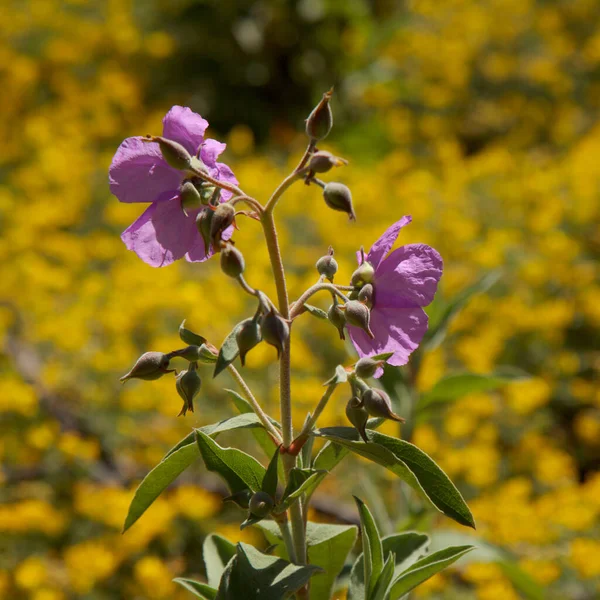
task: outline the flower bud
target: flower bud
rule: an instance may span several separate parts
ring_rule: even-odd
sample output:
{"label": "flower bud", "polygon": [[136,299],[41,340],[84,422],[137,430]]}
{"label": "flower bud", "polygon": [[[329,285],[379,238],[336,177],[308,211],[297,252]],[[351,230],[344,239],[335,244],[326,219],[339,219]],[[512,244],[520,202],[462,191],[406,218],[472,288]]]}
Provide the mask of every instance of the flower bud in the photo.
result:
{"label": "flower bud", "polygon": [[329,133],[333,124],[333,117],[330,102],[333,92],[333,88],[325,93],[319,103],[310,114],[306,121],[306,133],[311,140],[318,141],[325,138]]}
{"label": "flower bud", "polygon": [[372,309],[374,301],[374,289],[373,284],[367,283],[359,291],[357,299],[364,304],[370,309]]}
{"label": "flower bud", "polygon": [[211,238],[210,234],[211,230],[211,226],[214,214],[213,210],[207,209],[202,209],[198,214],[196,218],[196,226],[204,242],[205,254],[209,254],[208,253],[210,246]]}
{"label": "flower bud", "polygon": [[267,517],[274,507],[274,500],[270,495],[262,491],[257,491],[251,496],[249,503],[249,510],[252,515],[261,518]]}
{"label": "flower bud", "polygon": [[340,335],[340,340],[345,340],[344,328],[346,324],[346,318],[344,312],[335,299],[334,302],[329,308],[327,313],[329,321],[335,326],[338,331]]}
{"label": "flower bud", "polygon": [[186,148],[177,142],[160,136],[149,136],[144,140],[147,141],[158,142],[164,160],[172,167],[179,170],[186,170],[190,168],[192,158]]}
{"label": "flower bud", "polygon": [[206,364],[213,364],[217,361],[219,350],[213,345],[208,342],[201,344],[199,351],[198,362]]}
{"label": "flower bud", "polygon": [[383,360],[377,361],[369,357],[363,357],[357,361],[354,367],[355,372],[358,377],[363,378],[369,378],[374,376],[378,369],[382,367],[386,363]]}
{"label": "flower bud", "polygon": [[200,391],[201,385],[201,380],[196,369],[195,363],[191,363],[190,368],[179,373],[176,379],[176,387],[177,391],[184,402],[183,406],[178,416],[185,416],[188,410],[193,413],[194,411],[193,401]]}
{"label": "flower bud", "polygon": [[405,422],[405,419],[399,416],[393,412],[390,398],[383,390],[372,388],[370,388],[362,394],[362,400],[365,408],[369,415],[393,420],[399,422]]}
{"label": "flower bud", "polygon": [[333,258],[334,250],[330,245],[329,249],[328,254],[322,257],[318,260],[316,264],[316,268],[320,275],[326,277],[329,281],[333,282],[334,277],[338,270],[338,266],[337,261]]}
{"label": "flower bud", "polygon": [[345,304],[343,308],[347,322],[351,325],[358,327],[365,331],[372,339],[375,337],[370,328],[370,312],[367,306],[357,300],[350,300]]}
{"label": "flower bud", "polygon": [[241,252],[231,243],[225,243],[221,242],[221,257],[220,262],[222,271],[227,275],[233,278],[236,278],[244,272],[245,268],[245,261]]}
{"label": "flower bud", "polygon": [[180,187],[179,196],[182,210],[185,215],[188,216],[188,211],[199,208],[202,204],[202,199],[200,194],[195,185],[190,181],[185,181]]}
{"label": "flower bud", "polygon": [[289,326],[285,319],[284,319],[273,310],[272,310],[262,317],[261,327],[263,339],[269,344],[273,346],[277,349],[277,356],[280,357],[281,353],[289,337]]}
{"label": "flower bud", "polygon": [[366,426],[369,416],[363,405],[362,401],[356,396],[349,400],[346,406],[346,416],[351,423],[357,430],[364,441],[369,442],[366,433]]}
{"label": "flower bud", "polygon": [[199,187],[199,191],[203,205],[209,205],[213,201],[218,201],[216,196],[220,195],[220,189],[213,185],[208,182],[202,182]]}
{"label": "flower bud", "polygon": [[348,161],[342,158],[338,157],[327,151],[316,151],[310,158],[308,164],[308,169],[314,173],[323,173],[327,172],[334,167],[342,166],[348,164]]}
{"label": "flower bud", "polygon": [[168,356],[161,352],[146,352],[140,357],[132,368],[127,374],[119,379],[123,383],[129,379],[135,378],[145,380],[156,380],[166,373],[175,371],[168,369],[170,360]]}
{"label": "flower bud", "polygon": [[235,216],[235,210],[234,206],[228,203],[221,203],[214,209],[210,229],[210,238],[214,251],[218,251],[220,248],[221,237],[224,231],[234,222]]}
{"label": "flower bud", "polygon": [[242,366],[245,366],[245,360],[246,354],[262,340],[262,333],[259,323],[253,318],[243,320],[236,334],[236,339],[240,354],[240,358]]}
{"label": "flower bud", "polygon": [[328,182],[323,190],[323,196],[326,204],[334,210],[344,212],[348,214],[350,220],[356,220],[356,216],[354,212],[352,201],[352,196],[349,188],[343,184],[336,182]]}
{"label": "flower bud", "polygon": [[374,276],[375,271],[372,265],[369,262],[365,261],[353,272],[351,279],[351,285],[357,287],[364,285],[368,283],[372,283]]}
{"label": "flower bud", "polygon": [[246,489],[235,493],[227,497],[223,498],[223,502],[230,501],[235,503],[242,508],[248,509],[250,500],[253,494],[250,489]]}

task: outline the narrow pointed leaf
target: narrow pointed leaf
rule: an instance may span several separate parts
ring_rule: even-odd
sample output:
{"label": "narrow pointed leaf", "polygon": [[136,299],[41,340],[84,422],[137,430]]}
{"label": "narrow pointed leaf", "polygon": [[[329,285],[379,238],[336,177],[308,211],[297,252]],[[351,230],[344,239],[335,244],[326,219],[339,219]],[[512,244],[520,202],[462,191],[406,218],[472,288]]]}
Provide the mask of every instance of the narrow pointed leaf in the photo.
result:
{"label": "narrow pointed leaf", "polygon": [[248,527],[249,526],[256,524],[263,520],[266,517],[260,517],[255,515],[249,514],[247,518],[240,524],[240,530],[242,530]]}
{"label": "narrow pointed leaf", "polygon": [[342,365],[337,365],[334,376],[322,385],[328,386],[331,385],[336,385],[347,382],[348,378],[348,374],[345,369]]}
{"label": "narrow pointed leaf", "polygon": [[391,600],[398,600],[413,589],[434,575],[452,564],[461,557],[473,549],[473,546],[457,546],[444,549],[434,553],[418,561],[414,564],[406,571],[393,581],[389,598]]}
{"label": "narrow pointed leaf", "polygon": [[273,498],[275,498],[277,492],[278,476],[279,454],[280,455],[279,449],[276,449],[265,473],[261,486],[261,490],[267,493]]}
{"label": "narrow pointed leaf", "polygon": [[203,337],[193,332],[185,327],[185,319],[181,324],[179,328],[179,333],[180,339],[189,345],[201,346],[202,344],[206,342],[206,338]]}
{"label": "narrow pointed leaf", "polygon": [[215,600],[217,594],[217,590],[206,584],[189,579],[183,578],[175,578],[173,581],[192,593],[195,596],[204,600]]}
{"label": "narrow pointed leaf", "polygon": [[358,508],[360,518],[364,560],[364,579],[367,592],[366,597],[370,598],[375,588],[378,579],[383,569],[384,563],[383,549],[380,535],[372,515],[367,506],[360,499],[355,496],[354,498]]}
{"label": "narrow pointed leaf", "polygon": [[265,474],[265,468],[251,456],[240,450],[232,448],[223,448],[201,431],[196,431],[196,440],[207,469],[217,473],[227,482],[232,494],[249,488],[253,491],[259,491]]}
{"label": "narrow pointed leaf", "polygon": [[292,504],[294,500],[300,497],[304,494],[311,494],[314,490],[328,473],[322,470],[306,469],[293,468],[290,472],[289,479],[280,502],[277,508],[277,512],[280,513],[287,509]]}
{"label": "narrow pointed leaf", "polygon": [[393,357],[394,352],[386,352],[384,353],[379,354],[369,357],[372,359],[376,361],[382,361],[380,360],[387,361],[392,355]]}
{"label": "narrow pointed leaf", "polygon": [[192,445],[188,445],[177,450],[151,470],[138,487],[131,502],[125,522],[123,532],[127,531],[140,517],[161,493],[166,488],[187,468],[198,458],[198,449]]}
{"label": "narrow pointed leaf", "polygon": [[355,429],[347,427],[334,427],[317,430],[313,434],[340,445],[389,469],[423,495],[423,497],[444,514],[461,524],[475,528],[473,517],[466,503],[457,489],[445,473],[428,455],[412,444],[374,431],[370,432],[371,443],[364,443],[359,437]]}
{"label": "narrow pointed leaf", "polygon": [[304,308],[312,315],[316,317],[325,320],[329,319],[328,318],[328,316],[326,312],[319,308],[309,304],[305,303]]}
{"label": "narrow pointed leaf", "polygon": [[395,556],[393,552],[388,553],[388,554],[381,573],[378,578],[375,588],[369,600],[385,600],[387,592],[391,583],[394,574]]}
{"label": "narrow pointed leaf", "polygon": [[214,533],[207,536],[203,544],[203,558],[207,575],[208,584],[213,587],[218,587],[223,572],[226,566],[236,553],[236,546],[224,537]]}
{"label": "narrow pointed leaf", "polygon": [[241,324],[239,322],[225,339],[220,349],[218,357],[215,366],[213,377],[215,377],[221,373],[225,369],[236,359],[239,354],[239,348],[237,342],[236,336]]}

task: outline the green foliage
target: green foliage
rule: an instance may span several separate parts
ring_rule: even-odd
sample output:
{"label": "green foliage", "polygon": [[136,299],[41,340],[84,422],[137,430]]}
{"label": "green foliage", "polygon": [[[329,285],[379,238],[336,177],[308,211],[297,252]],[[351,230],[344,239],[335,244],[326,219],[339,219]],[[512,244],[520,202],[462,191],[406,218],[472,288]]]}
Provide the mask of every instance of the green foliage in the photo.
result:
{"label": "green foliage", "polygon": [[293,501],[299,498],[305,493],[309,497],[318,486],[322,480],[328,473],[327,471],[308,468],[302,469],[294,467],[290,471],[287,484],[279,504],[277,508],[277,512],[281,512],[287,509]]}
{"label": "green foliage", "polygon": [[304,307],[308,313],[320,319],[327,320],[328,318],[327,312],[319,308],[314,306],[307,303],[306,304],[305,302]]}
{"label": "green foliage", "polygon": [[214,371],[213,377],[216,377],[232,363],[236,359],[239,354],[239,349],[236,336],[238,331],[243,323],[238,323],[228,335],[225,339],[220,349]]}
{"label": "green foliage", "polygon": [[190,592],[195,596],[204,600],[214,600],[217,596],[217,590],[210,586],[194,580],[183,578],[177,578],[172,581],[177,583]]}
{"label": "green foliage", "polygon": [[203,544],[203,556],[208,582],[208,584],[214,588],[218,587],[221,577],[226,566],[236,553],[236,546],[222,536],[213,533],[207,536]]}
{"label": "green foliage", "polygon": [[383,547],[377,526],[370,511],[364,503],[355,496],[355,500],[358,507],[361,525],[363,552],[365,599],[368,600],[372,598],[380,576],[384,567],[384,560]]}

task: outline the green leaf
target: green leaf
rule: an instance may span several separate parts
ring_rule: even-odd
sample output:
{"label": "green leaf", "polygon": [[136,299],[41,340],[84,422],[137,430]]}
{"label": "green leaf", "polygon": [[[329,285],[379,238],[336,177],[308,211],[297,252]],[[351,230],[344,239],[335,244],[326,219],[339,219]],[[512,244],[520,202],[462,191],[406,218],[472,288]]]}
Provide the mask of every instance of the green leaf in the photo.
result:
{"label": "green leaf", "polygon": [[304,304],[304,308],[312,315],[318,318],[325,320],[329,319],[328,318],[327,312],[326,312],[321,309],[309,304],[305,303]]}
{"label": "green leaf", "polygon": [[[393,534],[382,539],[382,544],[384,555],[388,555],[392,551],[395,556],[395,564],[393,574],[393,578],[398,576],[426,553],[430,540],[427,535],[415,532],[403,532],[405,533]],[[348,600],[363,600],[365,596],[364,573],[364,555],[361,553],[356,560],[352,568],[350,576],[350,586]]]}
{"label": "green leaf", "polygon": [[342,446],[389,469],[419,492],[439,510],[447,516],[462,524],[475,528],[473,517],[460,493],[448,477],[428,455],[412,444],[374,431],[370,432],[371,443],[362,442],[354,428],[344,427],[333,427],[313,431],[315,435],[325,438]]}
{"label": "green leaf", "polygon": [[200,346],[206,342],[206,338],[199,335],[186,328],[185,327],[185,319],[181,324],[179,328],[179,335],[181,340],[190,345]]}
{"label": "green leaf", "polygon": [[[254,428],[252,433],[258,443],[264,451],[267,456],[271,457],[276,446],[275,444],[267,432],[262,428]],[[227,389],[225,391],[230,395],[238,411],[243,414],[250,413],[255,414],[251,406],[246,399],[233,390]],[[277,428],[281,429],[281,425],[275,420],[271,419],[271,421]]]}
{"label": "green leaf", "polygon": [[516,380],[525,378],[526,376],[523,372],[517,371],[503,373],[501,372],[484,375],[473,373],[458,373],[447,376],[437,382],[431,390],[422,394],[416,409],[421,411],[434,404],[444,403],[453,401],[463,396],[473,393],[479,393],[494,390]]}
{"label": "green leaf", "polygon": [[241,326],[239,322],[225,339],[220,349],[213,376],[216,377],[234,361],[239,354],[239,349],[236,337],[238,331]]}
{"label": "green leaf", "polygon": [[348,378],[348,374],[345,369],[342,365],[337,365],[334,376],[323,384],[325,386],[336,385],[347,382]]}
{"label": "green leaf", "polygon": [[[335,581],[356,541],[357,529],[355,525],[334,525],[309,522],[307,524],[306,538],[307,542],[309,563],[322,568],[324,572],[315,574],[311,581],[310,592],[310,600],[322,600],[330,598]],[[279,528],[273,521],[263,521],[260,525],[269,543],[277,545],[278,551],[287,557]]]}
{"label": "green leaf", "polygon": [[198,452],[196,447],[191,445],[180,448],[162,461],[147,474],[137,489],[130,505],[123,529],[123,533],[129,529],[140,517],[161,493],[166,488],[188,467],[198,458]]}
{"label": "green leaf", "polygon": [[277,513],[283,512],[292,504],[294,500],[300,497],[304,494],[311,494],[327,474],[327,471],[320,471],[313,469],[302,469],[294,467],[290,472],[288,481],[282,497],[280,503],[277,508]]}
{"label": "green leaf", "polygon": [[271,498],[275,498],[277,492],[278,476],[278,469],[280,450],[277,448],[274,453],[272,458],[266,471],[261,486],[261,490],[271,496]]}
{"label": "green leaf", "polygon": [[387,592],[394,574],[395,556],[393,552],[388,553],[388,554],[381,573],[371,596],[370,595],[370,600],[385,600]]}
{"label": "green leaf", "polygon": [[217,590],[206,584],[189,579],[183,578],[177,578],[172,580],[189,591],[195,596],[204,600],[215,600],[217,594]]}
{"label": "green leaf", "polygon": [[238,543],[235,557],[228,566],[223,574],[217,596],[217,600],[282,600],[288,597],[306,584],[314,573],[320,570],[316,565],[295,565],[285,560],[263,554],[252,546],[242,543]]}
{"label": "green leaf", "polygon": [[369,357],[372,359],[376,361],[386,361],[392,356],[393,356],[394,352],[384,352],[386,353],[382,353]]}
{"label": "green leaf", "polygon": [[384,559],[382,543],[377,527],[371,513],[366,505],[358,498],[354,496],[359,512],[361,527],[364,562],[364,579],[367,592],[365,597],[370,598],[373,592],[384,565]]}
{"label": "green leaf", "polygon": [[254,492],[259,491],[266,471],[262,465],[251,456],[235,448],[223,448],[201,431],[196,430],[196,440],[207,469],[217,473],[227,482],[232,494],[249,488]]}
{"label": "green leaf", "polygon": [[474,546],[457,546],[447,548],[434,553],[418,561],[393,581],[389,597],[390,600],[397,600],[428,579],[448,566],[452,564],[462,556],[472,550]]}
{"label": "green leaf", "polygon": [[236,546],[225,538],[217,534],[211,533],[205,539],[203,545],[203,557],[209,585],[213,587],[218,587],[223,572],[226,566],[236,553]]}
{"label": "green leaf", "polygon": [[543,587],[536,581],[516,563],[510,560],[500,560],[498,564],[506,576],[517,590],[521,593],[523,597],[529,600],[543,600],[546,596]]}

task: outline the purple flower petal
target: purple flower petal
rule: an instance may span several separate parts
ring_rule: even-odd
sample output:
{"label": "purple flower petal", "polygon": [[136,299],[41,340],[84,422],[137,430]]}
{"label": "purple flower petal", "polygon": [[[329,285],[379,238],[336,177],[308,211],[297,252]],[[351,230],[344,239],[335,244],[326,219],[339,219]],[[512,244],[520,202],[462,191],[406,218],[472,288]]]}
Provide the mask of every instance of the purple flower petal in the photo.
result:
{"label": "purple flower petal", "polygon": [[201,149],[200,158],[209,168],[217,168],[216,160],[223,152],[226,148],[226,144],[213,139],[207,139],[203,144]]}
{"label": "purple flower petal", "polygon": [[[237,186],[238,185],[238,181],[229,166],[223,163],[216,163],[217,175],[218,180],[227,182]],[[230,199],[233,194],[226,190],[222,190],[221,195],[222,201],[226,201]]]}
{"label": "purple flower petal", "polygon": [[427,329],[428,319],[426,314],[420,306],[412,308],[388,308],[384,309],[374,308],[371,313],[370,327],[376,338],[371,339],[364,331],[354,326],[348,326],[348,331],[352,341],[360,357],[371,356],[386,352],[394,352],[393,356],[387,361],[390,365],[400,366],[407,363],[410,355],[417,348]]}
{"label": "purple flower petal", "polygon": [[[367,261],[372,265],[374,269],[377,269],[382,260],[391,249],[397,238],[401,229],[412,222],[412,216],[405,216],[388,228],[384,233],[372,246],[366,258]],[[361,257],[360,252],[357,252],[357,260],[360,262]]]}
{"label": "purple flower petal", "polygon": [[168,191],[177,190],[181,180],[181,174],[166,163],[162,157],[158,144],[145,142],[139,137],[129,137],[122,142],[114,156],[109,171],[109,182],[111,192],[122,202],[142,202],[151,203],[157,200],[159,196]]}
{"label": "purple flower petal", "polygon": [[193,247],[199,237],[195,224],[195,217],[191,215],[187,218],[182,212],[178,197],[174,197],[166,202],[153,203],[129,228],[124,231],[121,237],[128,249],[133,250],[145,262],[154,267],[166,266],[185,255],[189,248]]}
{"label": "purple flower petal", "polygon": [[173,140],[183,145],[192,155],[196,154],[199,147],[204,141],[204,134],[208,126],[208,122],[189,108],[176,105],[172,107],[163,119],[163,137]]}
{"label": "purple flower petal", "polygon": [[417,306],[426,306],[432,302],[443,268],[443,260],[436,250],[425,244],[410,244],[397,249],[384,259],[375,273],[375,301],[377,309],[390,308],[403,308]]}

